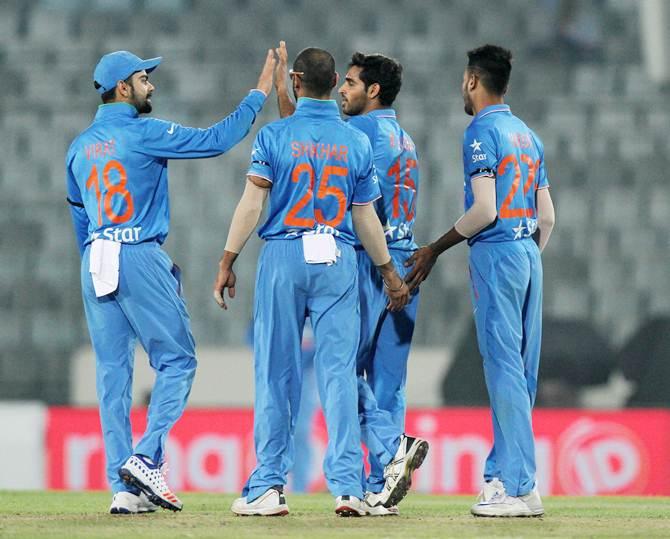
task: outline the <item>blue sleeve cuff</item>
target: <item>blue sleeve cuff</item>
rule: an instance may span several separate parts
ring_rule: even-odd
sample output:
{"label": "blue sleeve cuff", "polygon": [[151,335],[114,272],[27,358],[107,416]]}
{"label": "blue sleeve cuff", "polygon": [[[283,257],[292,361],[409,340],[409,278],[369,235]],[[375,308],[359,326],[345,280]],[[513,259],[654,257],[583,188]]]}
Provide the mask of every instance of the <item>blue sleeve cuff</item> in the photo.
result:
{"label": "blue sleeve cuff", "polygon": [[267,98],[266,94],[262,90],[256,89],[252,89],[246,97],[244,98],[243,103],[248,105],[256,112],[260,112],[262,109]]}

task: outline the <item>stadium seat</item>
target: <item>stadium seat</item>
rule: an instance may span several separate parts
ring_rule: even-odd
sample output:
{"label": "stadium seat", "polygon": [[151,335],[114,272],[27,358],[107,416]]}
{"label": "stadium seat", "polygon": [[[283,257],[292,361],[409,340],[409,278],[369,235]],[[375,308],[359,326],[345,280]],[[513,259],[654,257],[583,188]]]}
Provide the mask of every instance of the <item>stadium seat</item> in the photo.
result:
{"label": "stadium seat", "polygon": [[[554,236],[545,254],[546,313],[584,318],[618,338],[632,327],[634,316],[670,310],[670,283],[667,277],[667,218],[670,213],[670,193],[665,176],[670,154],[668,98],[646,80],[639,61],[639,25],[634,1],[603,2],[605,63],[564,57],[551,50],[556,29],[547,15],[547,3],[516,0],[457,2],[453,0],[393,0],[383,11],[375,1],[284,0],[256,2],[205,0],[44,0],[0,2],[0,76],[5,83],[0,116],[5,150],[1,170],[3,230],[0,247],[17,257],[18,263],[0,265],[0,313],[18,308],[18,317],[1,316],[0,344],[15,345],[33,311],[28,303],[16,305],[17,295],[6,288],[26,273],[29,253],[38,259],[38,278],[56,295],[45,315],[71,320],[77,331],[60,333],[45,320],[34,335],[44,349],[34,354],[48,356],[52,339],[54,355],[87,341],[78,289],[78,257],[65,204],[64,154],[73,137],[90,123],[100,99],[92,89],[91,72],[99,56],[113,49],[130,49],[141,55],[163,55],[164,63],[152,78],[156,82],[155,115],[204,128],[229,113],[256,82],[265,47],[285,38],[292,56],[306,45],[322,45],[333,50],[341,76],[353,50],[393,54],[405,65],[404,85],[397,102],[399,117],[417,143],[422,167],[417,235],[420,244],[445,232],[461,213],[463,172],[460,142],[470,119],[464,114],[460,88],[466,49],[483,41],[510,43],[516,57],[509,95],[510,105],[542,137],[558,220]],[[273,97],[244,142],[223,158],[197,162],[173,162],[170,166],[172,233],[165,247],[183,266],[193,326],[200,344],[240,343],[251,309],[258,240],[253,239],[239,263],[240,289],[233,316],[224,317],[211,299],[210,286],[226,230],[243,186],[251,142],[259,127],[278,118]],[[467,249],[459,247],[440,268],[422,305],[416,343],[444,345],[444,328],[468,313]],[[57,286],[48,268],[61,267],[67,286]],[[21,382],[16,392],[30,396],[30,384]],[[20,380],[39,374],[30,366]]]}

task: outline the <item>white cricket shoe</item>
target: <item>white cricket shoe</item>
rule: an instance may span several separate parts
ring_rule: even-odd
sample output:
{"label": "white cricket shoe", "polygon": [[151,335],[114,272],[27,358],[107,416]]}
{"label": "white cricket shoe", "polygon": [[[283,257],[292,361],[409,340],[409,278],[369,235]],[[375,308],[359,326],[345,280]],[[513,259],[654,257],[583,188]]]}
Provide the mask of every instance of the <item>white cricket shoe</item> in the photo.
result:
{"label": "white cricket shoe", "polygon": [[342,517],[357,517],[366,516],[367,512],[367,507],[366,503],[355,496],[344,495],[336,497],[336,504],[335,513]]}
{"label": "white cricket shoe", "polygon": [[505,492],[504,485],[500,479],[495,477],[489,481],[485,482],[483,486],[476,499],[477,503],[485,501],[489,501],[496,493],[501,492]]}
{"label": "white cricket shoe", "polygon": [[503,492],[496,493],[490,500],[480,502],[472,506],[471,513],[476,516],[487,517],[534,517],[544,515],[544,510],[541,500],[536,488],[534,488],[529,494],[518,497],[510,496]]}
{"label": "white cricket shoe", "polygon": [[399,511],[397,506],[393,506],[388,508],[384,507],[380,501],[379,494],[367,491],[364,498],[366,511],[368,516],[388,516],[399,515]]}
{"label": "white cricket shoe", "polygon": [[542,501],[536,484],[533,489],[526,495],[520,497],[533,513],[533,516],[540,516],[544,514],[544,509]]}
{"label": "white cricket shoe", "polygon": [[164,508],[174,511],[181,511],[183,506],[182,502],[171,491],[167,485],[163,474],[159,466],[153,463],[151,459],[143,455],[136,454],[131,456],[120,469],[118,473],[121,478],[125,483],[133,486],[143,491],[151,502]]}
{"label": "white cricket shoe", "polygon": [[384,477],[386,481],[383,490],[378,495],[378,499],[384,507],[389,508],[398,504],[406,495],[411,486],[412,479],[411,475],[413,471],[421,466],[427,454],[429,447],[428,442],[420,438],[416,438],[402,435],[400,443],[395,455],[391,462],[384,469]]}
{"label": "white cricket shoe", "polygon": [[158,508],[158,506],[152,503],[143,492],[138,495],[125,491],[121,491],[114,494],[112,503],[109,512],[112,514],[131,514],[155,512]]}
{"label": "white cricket shoe", "polygon": [[385,499],[383,493],[375,493],[370,491],[366,491],[365,496],[365,501],[368,506],[373,507],[383,506],[383,503]]}
{"label": "white cricket shoe", "polygon": [[378,506],[366,506],[366,512],[368,516],[399,516],[399,511],[398,506],[392,506],[387,508],[382,505]]}
{"label": "white cricket shoe", "polygon": [[246,497],[237,498],[233,503],[231,507],[231,511],[240,516],[283,516],[289,514],[289,509],[281,487],[273,487],[251,502],[247,502]]}

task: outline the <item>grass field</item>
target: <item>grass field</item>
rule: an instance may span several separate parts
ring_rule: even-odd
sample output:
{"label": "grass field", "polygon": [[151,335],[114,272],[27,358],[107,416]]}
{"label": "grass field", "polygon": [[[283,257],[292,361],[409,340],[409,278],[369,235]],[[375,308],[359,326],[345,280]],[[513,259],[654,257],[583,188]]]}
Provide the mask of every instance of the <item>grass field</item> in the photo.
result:
{"label": "grass field", "polygon": [[462,537],[670,537],[670,498],[599,497],[595,498],[553,497],[544,500],[547,514],[544,518],[520,519],[476,519],[468,514],[472,497],[420,495],[413,493],[400,505],[401,515],[397,517],[340,518],[333,513],[333,499],[327,495],[288,495],[291,514],[285,517],[237,517],[228,511],[234,496],[209,494],[184,494],[185,509],[182,513],[161,512],[150,515],[115,516],[106,513],[110,500],[108,493],[16,492],[0,491],[0,537],[34,538],[162,538],[255,538],[278,537],[383,539],[387,538]]}

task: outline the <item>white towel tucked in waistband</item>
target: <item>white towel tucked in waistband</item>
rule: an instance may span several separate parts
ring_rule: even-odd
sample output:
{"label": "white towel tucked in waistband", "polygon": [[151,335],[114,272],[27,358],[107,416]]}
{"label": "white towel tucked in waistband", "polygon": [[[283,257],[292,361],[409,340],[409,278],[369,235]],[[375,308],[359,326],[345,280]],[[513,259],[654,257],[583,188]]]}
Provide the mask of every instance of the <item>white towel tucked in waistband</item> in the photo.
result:
{"label": "white towel tucked in waistband", "polygon": [[307,234],[302,236],[304,256],[306,262],[310,264],[319,264],[324,263],[329,265],[336,262],[341,253],[337,247],[333,234]]}
{"label": "white towel tucked in waistband", "polygon": [[116,291],[118,286],[119,272],[119,258],[121,243],[105,239],[95,239],[91,245],[89,270],[91,274],[95,291],[97,297],[101,297]]}

